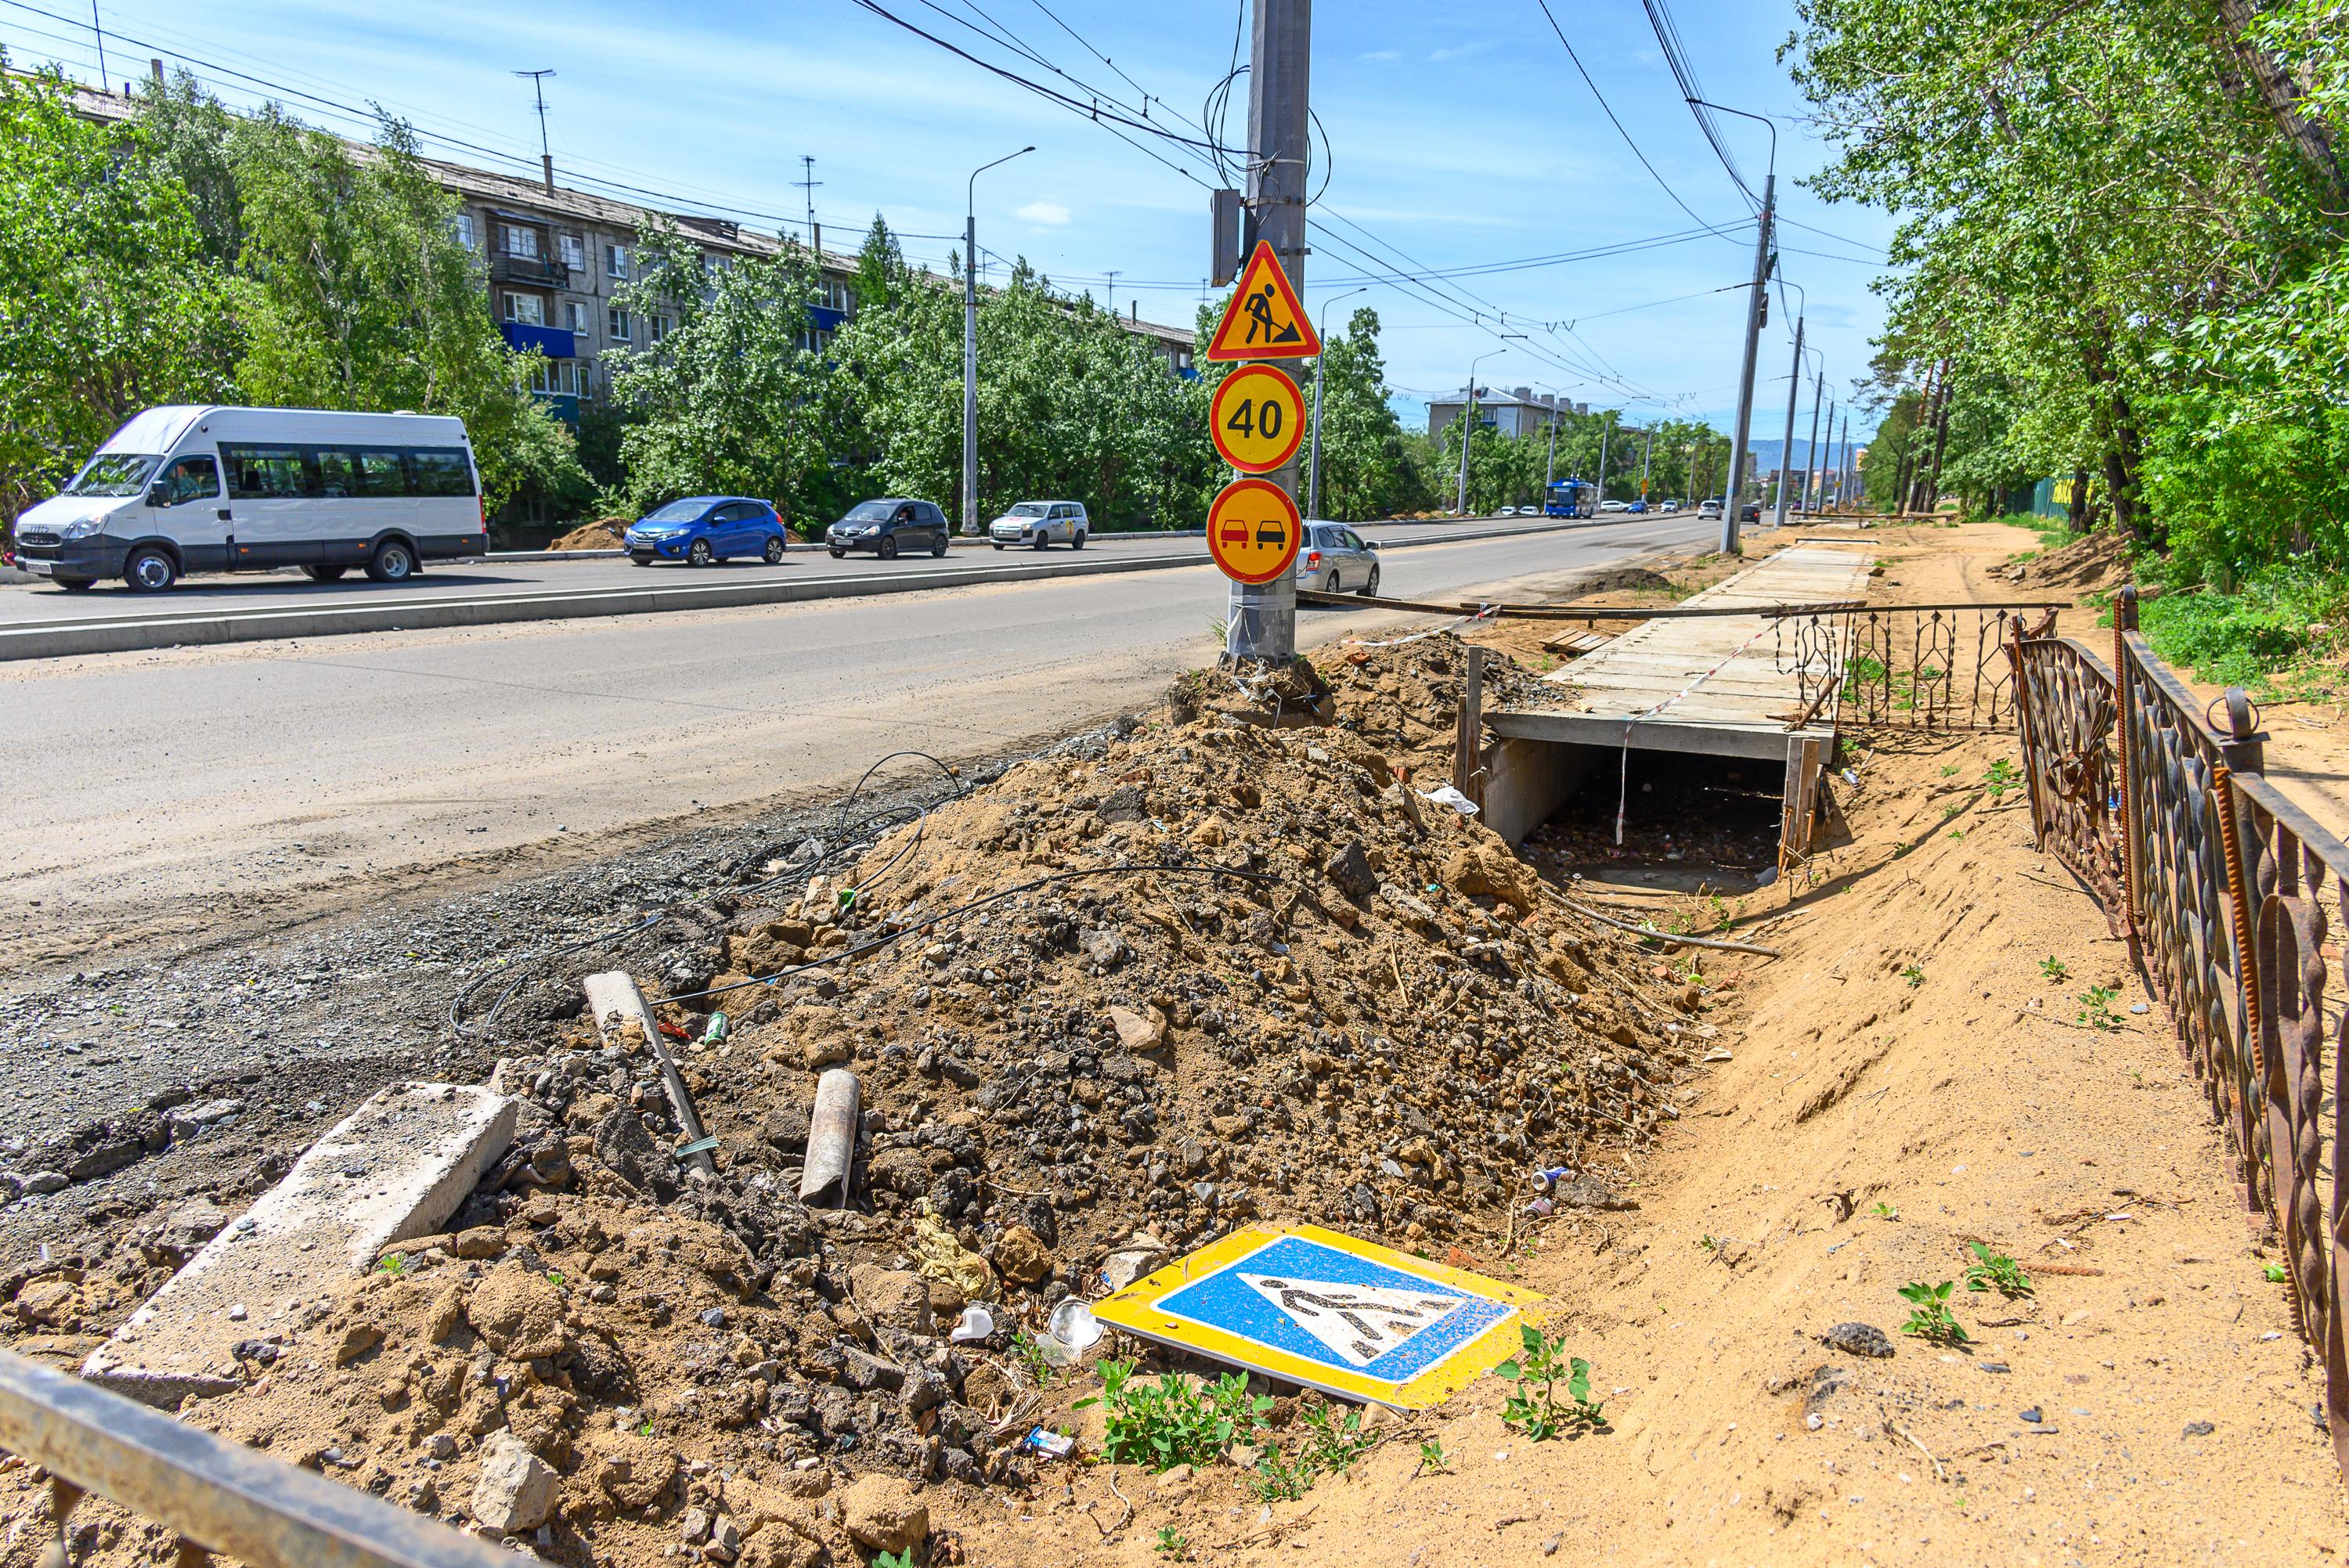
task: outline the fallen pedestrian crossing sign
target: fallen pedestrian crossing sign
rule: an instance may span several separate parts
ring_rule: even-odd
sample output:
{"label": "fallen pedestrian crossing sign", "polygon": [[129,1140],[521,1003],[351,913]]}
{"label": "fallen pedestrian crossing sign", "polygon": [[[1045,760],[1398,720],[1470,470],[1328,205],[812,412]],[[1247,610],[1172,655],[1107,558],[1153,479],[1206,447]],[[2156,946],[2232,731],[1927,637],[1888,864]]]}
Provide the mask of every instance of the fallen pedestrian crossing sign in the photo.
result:
{"label": "fallen pedestrian crossing sign", "polygon": [[1340,1396],[1410,1409],[1434,1405],[1520,1348],[1519,1310],[1546,1300],[1536,1293],[1314,1226],[1258,1224],[1235,1233],[1094,1304],[1097,1318],[1131,1334]]}

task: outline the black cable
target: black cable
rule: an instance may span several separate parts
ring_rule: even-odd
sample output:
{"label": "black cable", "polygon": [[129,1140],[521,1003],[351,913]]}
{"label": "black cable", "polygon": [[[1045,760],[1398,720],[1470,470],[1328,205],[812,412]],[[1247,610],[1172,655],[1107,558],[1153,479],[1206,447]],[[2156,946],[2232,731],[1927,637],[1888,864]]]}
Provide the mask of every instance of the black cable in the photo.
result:
{"label": "black cable", "polygon": [[[926,752],[905,748],[875,759],[835,807],[832,842],[812,861],[789,867],[768,879],[686,896],[641,919],[613,927],[567,944],[530,953],[516,960],[511,979],[476,1025],[469,1026],[462,1019],[463,1006],[477,990],[508,967],[484,971],[452,996],[447,1011],[451,1028],[460,1036],[478,1034],[489,1026],[512,994],[542,963],[591,947],[608,944],[641,932],[669,917],[670,907],[705,901],[719,891],[751,894],[802,874],[811,878],[840,854],[841,847],[859,841],[843,828],[845,813],[878,769],[891,760],[911,757],[927,760],[942,771],[956,789],[949,799],[967,797],[968,789],[951,767]],[[907,808],[895,805],[866,817],[857,824],[858,832]],[[938,801],[920,806],[912,820],[920,824]],[[875,874],[885,872],[914,847],[910,844]]]}
{"label": "black cable", "polygon": [[1004,889],[907,925],[860,946],[843,949],[767,976],[757,976],[702,990],[659,996],[647,1004],[651,1006],[700,999],[754,985],[772,985],[820,967],[873,953],[947,920],[960,917],[1022,892],[1061,882],[1096,877],[1160,873],[1231,877],[1263,884],[1279,885],[1285,880],[1275,875],[1225,867],[1191,865],[1170,862],[1095,868],[1053,873]]}
{"label": "black cable", "polygon": [[1583,65],[1550,9],[1547,0],[1537,1],[1578,72],[1601,108],[1624,141],[1658,185],[1673,202],[1700,224],[1706,224],[1707,221],[1695,211],[1662,177],[1625,128]]}

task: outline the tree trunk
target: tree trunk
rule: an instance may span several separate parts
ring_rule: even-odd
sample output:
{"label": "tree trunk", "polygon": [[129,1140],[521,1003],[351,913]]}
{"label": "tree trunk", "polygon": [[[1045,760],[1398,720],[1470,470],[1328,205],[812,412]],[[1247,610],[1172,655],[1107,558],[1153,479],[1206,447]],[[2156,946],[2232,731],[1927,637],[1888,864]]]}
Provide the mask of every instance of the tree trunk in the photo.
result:
{"label": "tree trunk", "polygon": [[1930,479],[1926,492],[1926,511],[1937,510],[1941,471],[1946,449],[1951,415],[1951,392],[1946,359],[1941,367],[1940,406],[1935,424],[1935,436]]}
{"label": "tree trunk", "polygon": [[2090,531],[2089,493],[2090,475],[2088,469],[2083,467],[2074,469],[2068,507],[2067,526],[2074,535],[2085,535]]}
{"label": "tree trunk", "polygon": [[2246,36],[2258,13],[2257,0],[2219,0],[2217,9],[2226,26],[2229,46],[2251,77],[2261,102],[2283,139],[2319,184],[2336,196],[2349,187],[2349,180],[2326,127],[2299,112],[2303,92],[2283,63]]}

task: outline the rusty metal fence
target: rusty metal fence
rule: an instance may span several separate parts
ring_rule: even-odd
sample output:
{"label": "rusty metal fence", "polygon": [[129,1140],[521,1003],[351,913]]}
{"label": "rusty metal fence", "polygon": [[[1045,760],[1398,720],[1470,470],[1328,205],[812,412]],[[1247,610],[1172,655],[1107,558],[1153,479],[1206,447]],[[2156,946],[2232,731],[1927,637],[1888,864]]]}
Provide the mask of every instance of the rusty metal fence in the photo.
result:
{"label": "rusty metal fence", "polygon": [[2058,606],[2034,603],[2027,605],[1840,606],[1831,611],[1779,616],[1775,627],[1775,661],[1778,671],[1796,675],[1805,713],[1832,712],[1842,726],[1937,731],[1995,729],[2013,720],[2015,673],[2006,650],[2010,613],[2021,607],[2039,612],[2035,635],[2053,635]]}
{"label": "rusty metal fence", "polygon": [[2349,850],[2266,779],[2256,710],[2239,688],[2203,705],[2138,636],[2134,590],[2116,598],[2110,664],[2085,644],[2010,621],[2007,643],[2031,811],[2040,843],[2082,878],[2157,994],[2226,1139],[2250,1219],[2281,1249],[2298,1328],[2324,1371],[2323,1411],[2342,1472],[2349,1479],[2349,1351],[2344,1350],[2343,1280],[2349,1273],[2349,1195],[2331,1167],[2339,1135],[2337,1094],[2349,1069],[2349,1017],[2327,999],[2326,942],[2348,911]]}

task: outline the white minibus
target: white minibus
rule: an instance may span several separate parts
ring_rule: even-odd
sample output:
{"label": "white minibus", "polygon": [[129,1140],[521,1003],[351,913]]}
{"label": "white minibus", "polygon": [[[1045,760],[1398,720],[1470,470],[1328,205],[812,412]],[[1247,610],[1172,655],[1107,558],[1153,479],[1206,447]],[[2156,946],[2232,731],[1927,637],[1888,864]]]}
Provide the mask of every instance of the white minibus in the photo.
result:
{"label": "white minibus", "polygon": [[428,560],[483,555],[488,542],[478,472],[462,421],[455,417],[205,406],[155,407],[133,417],[96,452],[65,491],[22,512],[16,524],[15,563],[67,589],[86,589],[100,579],[120,578],[134,592],[161,592],[190,573],[296,567],[323,583],[357,567],[377,582],[405,582]]}

